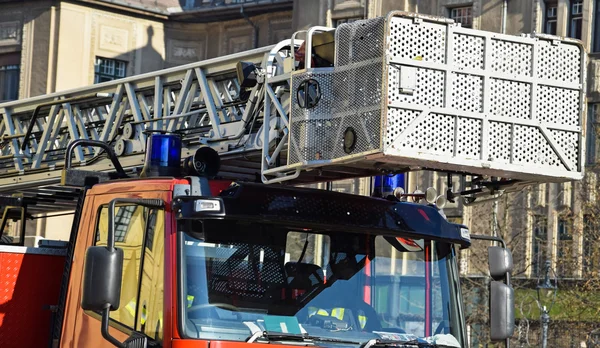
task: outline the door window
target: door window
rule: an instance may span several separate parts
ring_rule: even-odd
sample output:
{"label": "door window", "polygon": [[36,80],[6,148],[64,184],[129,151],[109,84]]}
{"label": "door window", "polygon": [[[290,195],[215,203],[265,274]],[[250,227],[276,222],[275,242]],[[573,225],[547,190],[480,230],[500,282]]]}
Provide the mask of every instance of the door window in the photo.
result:
{"label": "door window", "polygon": [[[110,318],[114,321],[136,331],[141,332],[158,341],[162,340],[164,274],[164,211],[136,205],[123,205],[115,208],[115,247],[122,249],[124,254],[121,289],[120,305],[119,309],[110,313]],[[107,246],[108,222],[108,206],[103,206],[100,211],[96,229],[96,246]]]}

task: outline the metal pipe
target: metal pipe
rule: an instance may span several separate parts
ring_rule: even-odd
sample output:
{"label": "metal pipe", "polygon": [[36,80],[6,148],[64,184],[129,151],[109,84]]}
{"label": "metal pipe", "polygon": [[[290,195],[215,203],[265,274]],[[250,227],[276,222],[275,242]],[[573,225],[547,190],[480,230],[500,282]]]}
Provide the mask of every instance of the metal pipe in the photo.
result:
{"label": "metal pipe", "polygon": [[250,19],[244,11],[244,6],[243,3],[240,7],[240,13],[242,16],[253,28],[254,39],[253,40],[253,48],[258,48],[259,31],[259,27],[253,22]]}
{"label": "metal pipe", "polygon": [[542,326],[542,348],[547,348],[548,330],[548,326],[550,319],[550,317],[547,310],[545,306],[544,305],[543,309],[540,320],[541,320]]}
{"label": "metal pipe", "polygon": [[501,33],[504,34],[506,33],[506,29],[507,13],[507,4],[508,0],[503,0],[502,5],[502,18]]}

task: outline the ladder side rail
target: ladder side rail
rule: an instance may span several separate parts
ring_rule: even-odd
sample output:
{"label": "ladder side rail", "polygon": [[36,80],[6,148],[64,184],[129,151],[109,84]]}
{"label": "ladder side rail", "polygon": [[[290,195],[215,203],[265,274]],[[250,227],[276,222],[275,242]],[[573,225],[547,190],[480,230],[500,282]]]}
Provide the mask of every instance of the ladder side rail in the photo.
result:
{"label": "ladder side rail", "polygon": [[[72,108],[75,120],[75,123],[81,139],[88,140],[90,139],[88,132],[88,130],[84,121],[83,115],[82,111],[78,105],[73,105]],[[91,147],[86,147],[83,149],[85,153],[89,154],[93,151]],[[32,137],[33,140],[36,137]]]}
{"label": "ladder side rail", "polygon": [[[135,92],[132,83],[126,83],[124,84],[131,111],[133,115],[134,121],[140,122],[145,119],[142,113],[140,105]],[[143,132],[142,125],[138,123],[134,126],[138,136],[140,137],[143,143],[145,143],[146,136]]]}
{"label": "ladder side rail", "polygon": [[11,108],[15,114],[25,111],[32,111],[36,106],[40,104],[54,101],[58,98],[66,96],[72,97],[114,91],[118,86],[128,82],[141,86],[140,81],[149,86],[154,86],[155,77],[171,78],[167,82],[174,82],[179,80],[182,73],[191,69],[200,68],[204,69],[207,75],[217,74],[224,71],[235,71],[235,65],[241,60],[259,63],[262,61],[264,54],[269,52],[274,45],[260,48],[221,57],[213,58],[202,61],[189,64],[133,76],[83,87],[76,88],[39,96],[2,103],[0,103],[0,109],[5,108]]}
{"label": "ladder side rail", "polygon": [[210,121],[215,138],[220,139],[223,135],[220,127],[221,123],[213,97],[212,93],[209,87],[205,72],[200,68],[196,68],[195,71],[196,77],[200,86],[200,90],[207,109]]}
{"label": "ladder side rail", "polygon": [[8,135],[8,137],[4,137],[10,139],[10,151],[9,155],[12,155],[13,157],[15,167],[18,172],[22,172],[24,169],[22,158],[23,157],[21,153],[19,144],[17,138],[13,136],[16,134],[11,109],[6,107],[4,108],[0,108],[0,112],[3,116],[3,120],[5,128],[5,135]]}
{"label": "ladder side rail", "polygon": [[163,112],[163,102],[164,98],[163,85],[162,79],[159,75],[155,77],[154,96],[153,118],[157,120],[154,129],[159,130],[163,130],[163,124],[162,120]]}
{"label": "ladder side rail", "polygon": [[[175,107],[171,115],[176,115],[182,113],[185,101],[193,83],[193,69],[188,69],[185,74],[185,76],[181,84],[181,88],[178,95],[175,103]],[[178,118],[172,118],[167,123],[167,130],[171,132],[177,129],[178,122]]]}
{"label": "ladder side rail", "polygon": [[[0,104],[0,110],[10,110],[11,117],[3,117],[1,122],[4,130],[4,140],[12,144],[4,153],[14,160],[17,173],[30,169],[39,169],[44,161],[52,160],[54,156],[47,153],[66,148],[65,137],[60,134],[64,129],[68,134],[67,139],[90,138],[107,142],[114,141],[123,122],[124,113],[132,112],[135,123],[138,122],[138,133],[143,144],[145,135],[139,131],[142,127],[141,122],[148,119],[143,113],[150,115],[150,109],[147,105],[141,106],[137,95],[135,85],[153,88],[155,92],[160,91],[152,111],[159,117],[173,115],[169,105],[160,105],[165,95],[162,86],[164,81],[172,83],[181,79],[177,76],[184,72],[191,72],[193,77],[195,67],[204,67],[204,74],[218,74],[235,72],[235,65],[240,58],[258,63],[268,48],[259,49],[188,65],[100,84],[42,96]],[[78,107],[75,102],[69,104],[71,109],[62,114],[63,107],[53,109],[50,104],[46,109],[47,114],[34,117],[31,124],[24,120],[42,104],[60,102],[59,99],[84,99],[90,102],[95,102],[94,95],[103,94],[102,98],[112,94],[111,107],[104,107],[105,112],[101,112],[102,107],[95,107],[98,121],[104,120],[103,125],[92,127],[99,129],[90,130],[83,119],[88,111]],[[179,103],[176,108],[191,106],[193,100],[179,98]],[[35,131],[35,136],[24,141],[24,127]],[[53,123],[61,114],[68,119],[65,123]],[[26,144],[33,144],[31,161],[27,160],[30,150]],[[13,146],[25,147],[24,151],[12,151]],[[83,154],[77,153],[77,160],[83,160]],[[95,150],[91,149],[85,153],[93,156]],[[160,121],[156,127],[162,129]],[[60,124],[61,129],[55,128]],[[155,85],[158,80],[160,85]]]}
{"label": "ladder side rail", "polygon": [[218,86],[215,80],[209,77],[207,80],[209,91],[215,103],[215,106],[220,119],[224,123],[233,121],[228,113],[224,109],[224,102],[223,104],[224,95],[221,93],[219,93]]}
{"label": "ladder side rail", "polygon": [[[300,175],[301,170],[288,168],[282,169],[286,163],[282,166],[277,166],[277,161],[283,151],[290,151],[290,115],[292,95],[291,87],[292,71],[285,71],[285,60],[290,58],[294,66],[295,58],[293,54],[296,44],[294,40],[296,33],[292,39],[283,41],[273,48],[263,65],[267,73],[264,85],[264,116],[262,140],[261,178],[264,183],[273,183],[297,179]],[[275,92],[280,88],[287,88],[290,92],[279,95]],[[282,103],[282,97],[287,97],[288,106],[284,107]],[[282,52],[286,47],[290,49],[288,53]],[[314,30],[323,30],[324,27],[318,27]],[[298,41],[299,46],[303,41]],[[273,151],[269,150],[274,145]],[[293,65],[290,69],[295,70]],[[324,28],[330,31],[331,28]],[[308,36],[313,32],[309,32]]]}

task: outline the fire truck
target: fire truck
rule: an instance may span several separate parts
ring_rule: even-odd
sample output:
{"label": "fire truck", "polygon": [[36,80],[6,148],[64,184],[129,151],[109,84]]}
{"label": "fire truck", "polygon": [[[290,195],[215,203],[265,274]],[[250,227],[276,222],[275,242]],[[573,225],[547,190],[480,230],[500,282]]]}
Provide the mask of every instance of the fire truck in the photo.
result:
{"label": "fire truck", "polygon": [[[0,252],[0,347],[189,347],[238,348],[260,344],[367,348],[378,347],[468,347],[464,299],[461,294],[458,255],[475,237],[489,241],[489,338],[507,343],[514,330],[514,294],[510,282],[513,259],[502,238],[471,234],[467,226],[448,222],[442,211],[447,201],[462,200],[466,203],[534,183],[581,180],[584,173],[585,51],[579,41],[547,35],[512,36],[464,28],[448,19],[395,11],[386,16],[343,24],[337,28],[311,27],[276,45],[86,87],[0,104],[0,190],[3,209]],[[311,184],[363,177],[386,177],[417,170],[445,172],[449,178],[446,189],[409,192],[406,187],[389,187],[369,197],[309,188]],[[53,216],[67,212],[74,214],[69,241],[43,241],[31,248],[23,245],[28,219]],[[10,219],[20,220],[20,237],[2,235]],[[469,187],[452,188],[452,175],[471,176]]]}

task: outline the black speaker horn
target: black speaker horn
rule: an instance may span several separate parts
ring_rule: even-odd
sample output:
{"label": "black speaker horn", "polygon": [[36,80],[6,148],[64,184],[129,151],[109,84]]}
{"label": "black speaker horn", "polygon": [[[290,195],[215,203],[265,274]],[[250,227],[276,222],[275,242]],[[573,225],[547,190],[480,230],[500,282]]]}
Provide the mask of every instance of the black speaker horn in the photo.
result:
{"label": "black speaker horn", "polygon": [[203,146],[198,149],[194,155],[185,159],[183,163],[183,169],[186,174],[191,175],[204,176],[202,177],[214,178],[220,170],[220,157],[217,151],[207,146]]}

